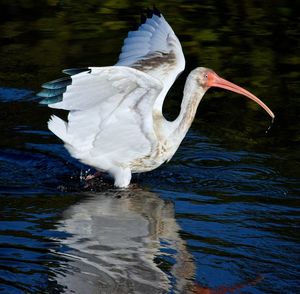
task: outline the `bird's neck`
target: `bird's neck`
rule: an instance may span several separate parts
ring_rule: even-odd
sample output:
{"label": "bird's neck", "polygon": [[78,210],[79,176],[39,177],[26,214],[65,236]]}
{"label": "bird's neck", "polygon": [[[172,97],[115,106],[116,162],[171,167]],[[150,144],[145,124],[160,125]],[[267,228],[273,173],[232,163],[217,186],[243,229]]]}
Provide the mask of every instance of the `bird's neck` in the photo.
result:
{"label": "bird's neck", "polygon": [[181,105],[181,109],[178,117],[173,123],[174,130],[173,133],[173,137],[180,142],[182,141],[190,127],[194,119],[199,104],[202,98],[206,91],[206,90],[199,86],[197,82],[195,73],[191,72],[187,79],[185,84],[184,91],[183,99]]}

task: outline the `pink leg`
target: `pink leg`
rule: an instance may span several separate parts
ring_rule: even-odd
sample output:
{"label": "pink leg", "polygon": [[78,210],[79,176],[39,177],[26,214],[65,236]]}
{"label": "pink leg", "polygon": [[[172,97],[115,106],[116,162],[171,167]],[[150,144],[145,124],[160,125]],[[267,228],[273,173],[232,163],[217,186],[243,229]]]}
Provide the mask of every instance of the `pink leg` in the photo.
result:
{"label": "pink leg", "polygon": [[98,177],[102,175],[102,172],[98,171],[96,173],[87,175],[84,179],[84,180],[88,181]]}

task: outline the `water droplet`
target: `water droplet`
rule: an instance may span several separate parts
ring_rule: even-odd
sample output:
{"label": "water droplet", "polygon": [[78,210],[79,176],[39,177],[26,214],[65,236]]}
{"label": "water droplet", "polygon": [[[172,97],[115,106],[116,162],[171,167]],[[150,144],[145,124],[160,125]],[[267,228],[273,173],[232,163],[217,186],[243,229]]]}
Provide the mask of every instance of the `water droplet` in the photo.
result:
{"label": "water droplet", "polygon": [[271,123],[265,132],[267,135],[268,133],[272,127],[274,123],[274,118],[272,118]]}

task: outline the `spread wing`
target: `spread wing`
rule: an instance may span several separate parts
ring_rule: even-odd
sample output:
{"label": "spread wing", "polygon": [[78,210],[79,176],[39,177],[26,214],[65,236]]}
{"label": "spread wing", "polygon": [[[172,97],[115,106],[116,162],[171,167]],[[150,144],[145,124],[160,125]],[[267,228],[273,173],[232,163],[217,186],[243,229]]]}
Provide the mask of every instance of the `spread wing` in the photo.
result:
{"label": "spread wing", "polygon": [[66,143],[66,146],[73,156],[90,165],[105,169],[113,162],[125,164],[134,159],[148,155],[155,146],[157,140],[153,127],[152,111],[155,100],[161,91],[163,86],[160,81],[138,70],[121,66],[114,66],[110,67],[91,67],[82,72],[74,70],[66,70],[70,74],[74,74],[69,77],[50,82],[43,85],[44,89],[39,95],[46,98],[40,102],[47,104],[53,108],[69,110],[68,123],[55,116],[49,121],[49,129]]}
{"label": "spread wing", "polygon": [[47,104],[51,107],[69,110],[68,123],[53,115],[49,123],[49,129],[66,143],[67,148],[73,156],[90,165],[107,169],[112,161],[121,164],[126,164],[134,159],[149,155],[155,147],[157,140],[153,125],[152,114],[154,109],[157,114],[162,113],[162,106],[165,95],[179,74],[184,70],[185,61],[180,42],[170,26],[158,10],[149,10],[147,16],[137,31],[130,32],[125,40],[117,64],[112,67],[91,67],[83,69],[73,69],[64,71],[71,76],[44,84],[43,89],[38,95],[44,98],[41,103]]}
{"label": "spread wing", "polygon": [[180,43],[174,32],[161,13],[156,9],[148,10],[147,17],[142,18],[142,23],[136,31],[130,31],[124,42],[119,59],[116,65],[129,66],[138,69],[151,75],[157,78],[163,82],[165,87],[168,90],[180,73],[184,70],[185,64],[185,60]]}

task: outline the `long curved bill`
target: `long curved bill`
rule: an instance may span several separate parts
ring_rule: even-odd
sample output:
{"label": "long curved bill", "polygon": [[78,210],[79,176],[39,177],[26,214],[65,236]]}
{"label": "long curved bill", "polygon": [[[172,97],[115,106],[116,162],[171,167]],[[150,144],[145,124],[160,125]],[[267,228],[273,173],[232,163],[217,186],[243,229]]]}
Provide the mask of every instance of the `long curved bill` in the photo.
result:
{"label": "long curved bill", "polygon": [[256,102],[259,105],[271,116],[272,120],[273,121],[275,117],[274,113],[269,109],[269,107],[253,94],[241,87],[224,79],[220,77],[215,73],[211,71],[208,75],[208,86],[211,87],[217,87],[229,90],[245,96]]}

